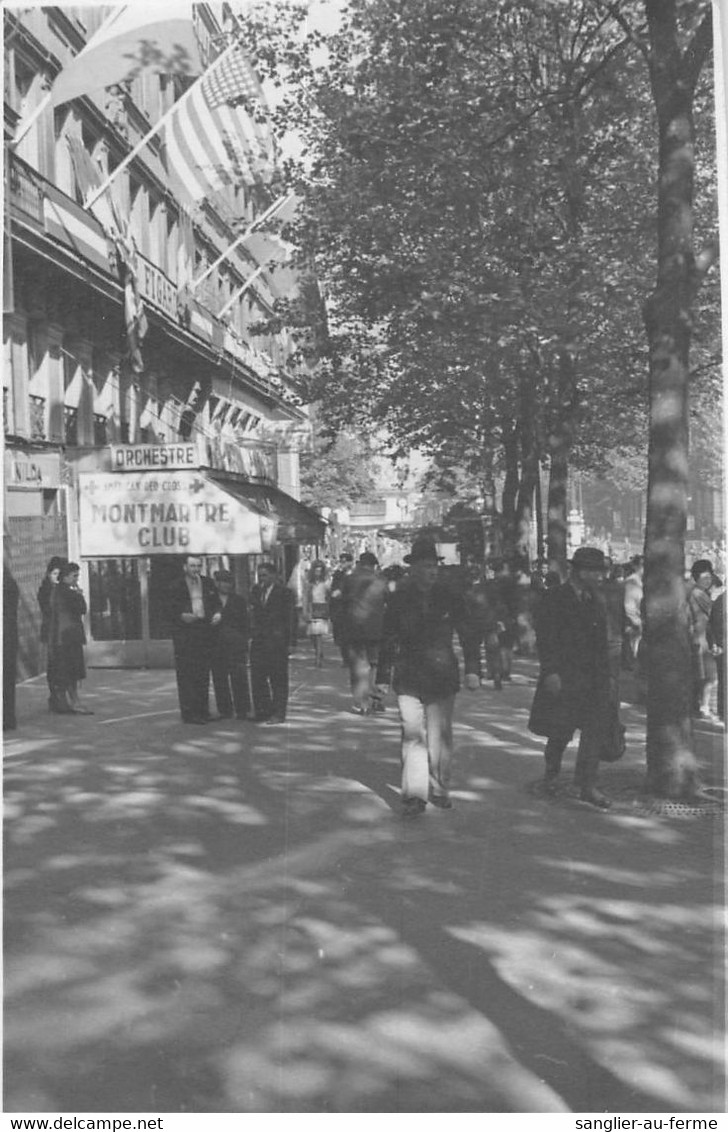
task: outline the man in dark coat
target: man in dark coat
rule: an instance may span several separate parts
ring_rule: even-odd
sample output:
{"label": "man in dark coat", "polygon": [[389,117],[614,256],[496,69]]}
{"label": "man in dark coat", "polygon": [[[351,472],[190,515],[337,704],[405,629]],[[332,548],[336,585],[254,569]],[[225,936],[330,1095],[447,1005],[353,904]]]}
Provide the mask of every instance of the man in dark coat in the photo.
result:
{"label": "man in dark coat", "polygon": [[170,587],[168,608],[171,623],[180,710],[183,722],[200,724],[210,720],[209,703],[209,688],[214,636],[221,619],[221,603],[217,592],[211,580],[201,575],[202,557],[188,553],[183,564],[184,576]]}
{"label": "man in dark coat", "polygon": [[231,718],[234,714],[239,719],[245,719],[250,711],[250,700],[247,669],[249,630],[248,606],[245,598],[233,591],[233,575],[227,570],[219,570],[213,575],[221,606],[221,618],[213,643],[212,678],[218,712],[222,718]]}
{"label": "man in dark coat", "polygon": [[292,637],[294,612],[293,595],[278,579],[274,564],[264,561],[258,568],[258,583],[252,590],[251,615],[252,633],[250,655],[252,692],[256,723],[281,724],[285,721],[289,688],[289,653]]}
{"label": "man in dark coat", "polygon": [[571,564],[571,575],[564,584],[547,592],[539,603],[536,624],[537,645],[540,664],[540,675],[529,719],[529,728],[533,733],[548,737],[545,752],[545,782],[547,790],[553,790],[560,771],[563,754],[577,729],[581,733],[575,768],[575,780],[580,790],[581,799],[601,808],[609,808],[609,799],[596,788],[601,746],[610,731],[610,665],[606,604],[601,590],[607,570],[603,553],[598,548],[580,547],[575,551]]}
{"label": "man in dark coat", "polygon": [[424,537],[415,541],[409,556],[410,574],[389,597],[385,611],[383,641],[377,678],[385,686],[390,680],[397,696],[402,728],[401,738],[403,816],[412,817],[423,813],[428,801],[442,809],[451,809],[449,790],[452,755],[452,720],[455,696],[460,687],[459,666],[453,647],[453,633],[459,632],[464,652],[466,674],[477,673],[477,634],[472,631],[462,593],[438,580],[438,558],[436,545]]}

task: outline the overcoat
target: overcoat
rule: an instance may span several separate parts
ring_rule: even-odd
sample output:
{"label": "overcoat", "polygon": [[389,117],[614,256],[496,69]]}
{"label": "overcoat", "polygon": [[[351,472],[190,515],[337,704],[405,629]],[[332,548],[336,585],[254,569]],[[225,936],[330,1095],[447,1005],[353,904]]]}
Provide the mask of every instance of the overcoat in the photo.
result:
{"label": "overcoat", "polygon": [[214,656],[233,663],[243,663],[247,660],[250,629],[248,606],[246,599],[240,594],[232,592],[227,597],[225,604],[221,604],[221,618],[214,641]]}
{"label": "overcoat", "polygon": [[[570,739],[574,731],[590,724],[602,724],[606,732],[610,718],[610,673],[605,600],[597,596],[582,601],[573,586],[567,582],[546,592],[538,604],[535,624],[540,673],[529,719],[529,730],[535,734],[555,739]],[[561,679],[561,690],[557,693],[550,692],[545,686],[545,679],[555,672]]]}
{"label": "overcoat", "polygon": [[472,620],[468,616],[463,596],[438,581],[428,593],[423,593],[408,579],[389,595],[384,616],[383,641],[376,681],[385,684],[391,682],[395,694],[414,696],[427,704],[455,694],[460,686],[458,661],[453,648],[453,634],[457,631],[462,642],[466,674],[477,673],[477,657],[478,639]]}

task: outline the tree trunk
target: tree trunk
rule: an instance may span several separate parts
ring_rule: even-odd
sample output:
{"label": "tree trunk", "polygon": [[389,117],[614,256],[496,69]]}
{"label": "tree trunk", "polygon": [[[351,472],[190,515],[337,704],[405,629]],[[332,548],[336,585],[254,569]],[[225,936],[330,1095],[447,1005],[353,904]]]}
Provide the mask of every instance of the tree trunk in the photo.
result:
{"label": "tree trunk", "polygon": [[526,560],[530,559],[529,550],[533,517],[533,505],[539,465],[538,456],[531,453],[524,462],[521,473],[521,477],[516,504],[515,544],[514,551],[517,558]]}
{"label": "tree trunk", "polygon": [[561,568],[565,565],[567,557],[567,502],[569,445],[562,430],[549,436],[549,445],[551,457],[548,490],[547,535],[548,561],[558,563]]}
{"label": "tree trunk", "polygon": [[651,46],[651,76],[659,127],[658,211],[658,266],[656,288],[645,304],[644,316],[649,346],[649,400],[650,422],[645,572],[647,671],[647,785],[651,792],[668,797],[691,796],[699,786],[697,763],[692,749],[692,675],[684,577],[688,487],[689,352],[691,335],[691,309],[696,287],[693,224],[694,130],[692,115],[693,88],[697,73],[694,55],[679,53],[675,0],[646,0]]}
{"label": "tree trunk", "polygon": [[511,422],[507,423],[502,428],[502,437],[505,465],[505,480],[503,490],[501,507],[502,515],[502,527],[503,557],[511,558],[515,550],[516,538],[516,501],[519,485],[518,445],[516,432]]}

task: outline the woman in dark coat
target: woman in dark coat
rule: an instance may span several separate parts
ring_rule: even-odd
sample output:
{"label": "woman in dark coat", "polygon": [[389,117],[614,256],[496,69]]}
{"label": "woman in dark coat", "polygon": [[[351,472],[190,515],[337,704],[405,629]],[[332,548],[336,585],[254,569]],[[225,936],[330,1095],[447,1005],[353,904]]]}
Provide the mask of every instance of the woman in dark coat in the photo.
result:
{"label": "woman in dark coat", "polygon": [[67,559],[60,556],[54,556],[49,560],[45,575],[37,592],[37,599],[41,614],[40,639],[46,650],[46,671],[49,694],[48,706],[51,712],[66,714],[73,710],[68,703],[64,690],[59,685],[54,668],[53,657],[49,644],[52,613],[58,584],[60,569],[67,564]]}
{"label": "woman in dark coat", "polygon": [[49,633],[49,657],[52,662],[54,677],[72,711],[76,714],[94,714],[80,703],[77,686],[86,676],[83,647],[86,641],[83,619],[87,611],[86,601],[78,585],[80,569],[77,563],[69,562],[60,568],[58,584],[53,596]]}

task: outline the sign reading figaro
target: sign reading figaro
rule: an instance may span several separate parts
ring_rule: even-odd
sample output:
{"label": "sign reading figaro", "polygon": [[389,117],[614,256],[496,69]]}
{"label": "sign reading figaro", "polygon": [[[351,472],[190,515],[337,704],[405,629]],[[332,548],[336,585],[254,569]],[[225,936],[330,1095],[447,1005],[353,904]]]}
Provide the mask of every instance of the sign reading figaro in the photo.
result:
{"label": "sign reading figaro", "polygon": [[260,514],[225,491],[198,471],[162,470],[158,472],[143,471],[135,475],[84,473],[79,474],[80,524],[80,550],[85,557],[127,557],[166,554],[258,554],[262,552]]}

